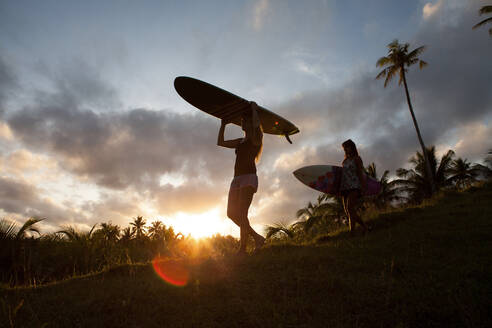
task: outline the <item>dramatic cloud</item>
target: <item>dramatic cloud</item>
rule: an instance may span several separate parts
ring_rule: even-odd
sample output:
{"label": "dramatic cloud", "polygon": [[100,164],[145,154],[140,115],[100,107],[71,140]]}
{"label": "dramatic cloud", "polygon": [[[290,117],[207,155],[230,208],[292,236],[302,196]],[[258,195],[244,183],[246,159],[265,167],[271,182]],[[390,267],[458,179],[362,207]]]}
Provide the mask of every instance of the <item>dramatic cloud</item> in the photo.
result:
{"label": "dramatic cloud", "polygon": [[[189,203],[188,207],[197,210],[207,204],[211,205],[210,200],[217,200],[209,190],[222,183],[230,174],[230,170],[226,166],[215,145],[217,125],[214,121],[187,115],[170,114],[169,112],[137,109],[122,113],[110,113],[100,114],[87,110],[70,109],[51,107],[25,109],[17,112],[9,118],[9,124],[16,137],[31,148],[49,152],[59,160],[62,167],[76,175],[87,177],[99,186],[120,190],[131,188],[143,191],[150,190],[163,198],[158,204],[168,203],[168,210],[176,208],[179,198],[183,199],[183,204]],[[186,185],[182,187],[160,187],[159,178],[164,174],[178,172],[187,177]],[[163,211],[166,206],[159,206]]]}
{"label": "dramatic cloud", "polygon": [[467,158],[475,161],[486,158],[486,154],[492,147],[492,126],[479,122],[472,122],[468,124],[460,126],[455,132],[458,140],[455,145],[450,147],[452,149],[463,158]]}
{"label": "dramatic cloud", "polygon": [[[192,116],[172,114],[168,112],[137,109],[122,113],[111,113],[99,114],[89,110],[81,110],[77,108],[43,107],[41,108],[27,108],[16,112],[8,120],[10,126],[16,136],[25,144],[37,149],[48,151],[60,157],[65,168],[77,174],[90,176],[100,185],[117,189],[125,188],[129,185],[147,184],[147,180],[156,180],[160,174],[182,170],[188,163],[190,174],[197,174],[201,163],[208,158],[205,154],[213,147],[216,127],[212,122]],[[213,173],[217,171],[211,166],[205,173]]]}
{"label": "dramatic cloud", "polygon": [[68,207],[61,206],[48,197],[40,196],[44,193],[38,187],[24,180],[0,177],[0,208],[3,213],[12,213],[16,214],[14,218],[19,217],[23,219],[30,217],[34,217],[43,218],[47,217],[56,221],[73,222],[76,218],[81,224],[85,221],[84,217],[75,211],[73,211]]}
{"label": "dramatic cloud", "polygon": [[[113,89],[105,84],[97,73],[77,61],[81,73],[56,74],[47,71],[46,77],[53,81],[53,92],[37,91],[34,101],[21,109],[9,111],[5,116],[6,121],[0,123],[0,135],[2,142],[11,145],[18,143],[26,147],[5,152],[1,160],[4,173],[10,174],[11,184],[20,179],[35,165],[46,169],[50,165],[55,167],[50,174],[57,170],[73,175],[74,183],[88,183],[105,191],[106,195],[94,200],[78,201],[84,214],[94,220],[104,217],[118,222],[119,217],[149,213],[149,209],[139,205],[154,206],[161,215],[170,215],[177,211],[198,212],[213,208],[222,197],[232,174],[233,153],[215,147],[218,123],[215,119],[202,115],[181,115],[166,110],[132,109],[124,111],[107,110],[103,105],[117,103]],[[36,199],[37,191],[19,201],[18,206],[5,206],[6,211],[24,214],[35,200],[38,208],[48,208],[39,205],[41,201]],[[173,186],[161,178],[167,175],[179,175],[183,177],[182,186]],[[36,179],[51,180],[45,171],[36,173]],[[62,217],[57,213],[53,220]],[[107,196],[110,189],[114,196]],[[47,213],[54,214],[54,210],[50,209]]]}
{"label": "dramatic cloud", "polygon": [[0,120],[0,139],[2,139],[6,141],[11,141],[13,136],[9,126],[4,122],[1,122]]}
{"label": "dramatic cloud", "polygon": [[424,20],[425,19],[427,19],[431,18],[431,16],[435,15],[438,10],[439,10],[443,3],[443,0],[440,0],[435,3],[430,3],[430,2],[425,4],[422,11]]}

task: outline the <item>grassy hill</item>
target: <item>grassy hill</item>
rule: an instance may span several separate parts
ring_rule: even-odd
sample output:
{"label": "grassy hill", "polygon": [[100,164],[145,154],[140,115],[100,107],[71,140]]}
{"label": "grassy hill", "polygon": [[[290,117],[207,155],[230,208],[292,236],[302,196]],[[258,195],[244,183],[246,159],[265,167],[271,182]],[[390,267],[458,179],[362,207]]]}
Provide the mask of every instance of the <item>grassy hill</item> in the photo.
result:
{"label": "grassy hill", "polygon": [[492,327],[492,189],[490,185],[481,188],[473,188],[463,193],[446,193],[421,206],[379,215],[373,222],[374,230],[370,234],[351,237],[343,230],[320,239],[313,245],[271,245],[258,254],[244,259],[211,259],[189,264],[190,280],[185,287],[177,287],[166,283],[156,275],[151,265],[135,265],[123,266],[100,273],[34,288],[1,289],[0,326],[14,327],[228,327]]}

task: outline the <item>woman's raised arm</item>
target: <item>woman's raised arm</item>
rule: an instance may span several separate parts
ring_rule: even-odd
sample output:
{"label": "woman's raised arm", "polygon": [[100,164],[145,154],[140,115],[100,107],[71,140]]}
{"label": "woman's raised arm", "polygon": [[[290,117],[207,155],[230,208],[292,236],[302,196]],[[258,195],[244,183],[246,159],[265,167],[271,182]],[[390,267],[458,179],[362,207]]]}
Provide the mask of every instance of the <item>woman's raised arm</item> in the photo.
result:
{"label": "woman's raised arm", "polygon": [[217,144],[219,146],[225,147],[228,148],[237,148],[237,147],[242,139],[241,138],[229,140],[224,140],[224,133],[225,127],[229,122],[222,120],[218,135]]}

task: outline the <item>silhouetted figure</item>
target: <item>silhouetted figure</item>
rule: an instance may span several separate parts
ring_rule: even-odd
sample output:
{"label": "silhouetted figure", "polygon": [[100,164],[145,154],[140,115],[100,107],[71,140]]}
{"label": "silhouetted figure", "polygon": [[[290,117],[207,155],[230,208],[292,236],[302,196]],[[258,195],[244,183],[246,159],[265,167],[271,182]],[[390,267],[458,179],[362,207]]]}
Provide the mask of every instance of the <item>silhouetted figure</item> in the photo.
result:
{"label": "silhouetted figure", "polygon": [[354,231],[356,223],[358,223],[363,227],[364,231],[368,231],[368,228],[357,213],[356,209],[357,205],[365,191],[367,187],[366,175],[364,173],[364,168],[362,160],[359,155],[355,144],[351,139],[345,141],[342,145],[345,152],[345,157],[342,163],[343,169],[341,184],[340,189],[340,193],[343,198],[343,203],[344,209],[349,221],[350,232]]}
{"label": "silhouetted figure", "polygon": [[220,146],[228,148],[234,148],[236,153],[236,158],[234,170],[234,178],[231,183],[228,198],[227,216],[240,227],[240,247],[239,254],[246,254],[246,248],[247,240],[250,234],[255,240],[255,250],[259,249],[264,243],[265,238],[260,235],[253,230],[249,222],[248,215],[248,211],[254,195],[258,187],[258,178],[256,174],[256,163],[261,155],[263,134],[257,112],[257,104],[251,101],[250,106],[250,112],[243,115],[241,121],[242,130],[244,131],[245,137],[231,140],[224,140],[224,134],[225,126],[230,122],[226,120],[222,120],[217,143]]}

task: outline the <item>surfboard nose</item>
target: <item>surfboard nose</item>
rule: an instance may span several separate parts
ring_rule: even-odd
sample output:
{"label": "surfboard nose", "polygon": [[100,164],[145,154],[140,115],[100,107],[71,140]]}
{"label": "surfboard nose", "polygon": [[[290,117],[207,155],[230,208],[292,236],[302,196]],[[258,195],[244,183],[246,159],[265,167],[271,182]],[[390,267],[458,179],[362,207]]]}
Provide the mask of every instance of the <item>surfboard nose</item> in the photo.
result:
{"label": "surfboard nose", "polygon": [[298,169],[291,173],[293,173],[293,174],[298,180],[302,181],[305,179],[303,179],[305,175],[304,172],[303,168],[299,168],[301,169]]}

